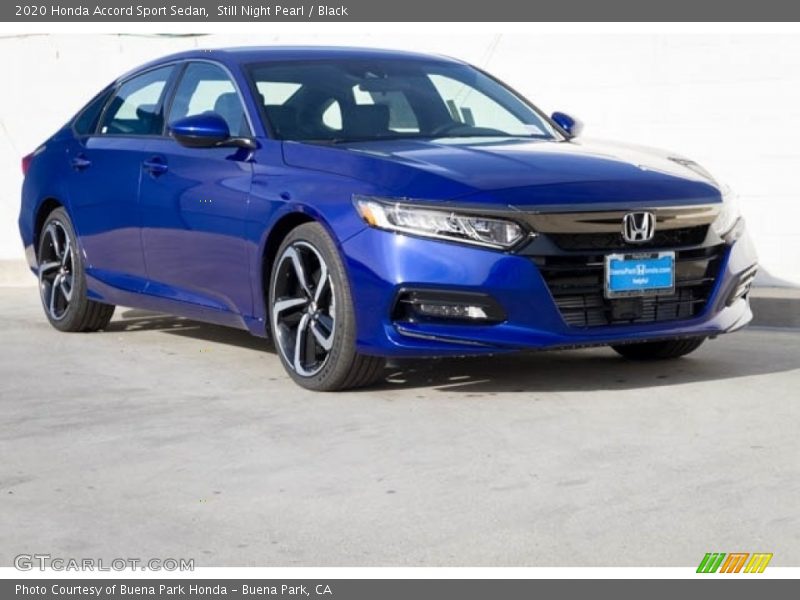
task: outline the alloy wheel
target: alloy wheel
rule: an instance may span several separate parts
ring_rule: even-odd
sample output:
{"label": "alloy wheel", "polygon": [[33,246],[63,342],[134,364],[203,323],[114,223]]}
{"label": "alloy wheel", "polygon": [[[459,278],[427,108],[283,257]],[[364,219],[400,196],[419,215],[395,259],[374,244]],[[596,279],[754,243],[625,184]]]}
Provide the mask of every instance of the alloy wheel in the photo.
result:
{"label": "alloy wheel", "polygon": [[273,281],[271,313],[277,346],[286,362],[299,375],[310,378],[322,370],[331,354],[336,327],[334,288],[328,266],[318,250],[306,241],[296,241],[284,249],[276,264],[276,275]]}
{"label": "alloy wheel", "polygon": [[45,309],[53,320],[61,320],[66,314],[72,299],[74,287],[74,249],[67,231],[61,222],[54,220],[49,223],[42,233],[42,241],[40,246],[39,267],[39,276],[40,292]]}

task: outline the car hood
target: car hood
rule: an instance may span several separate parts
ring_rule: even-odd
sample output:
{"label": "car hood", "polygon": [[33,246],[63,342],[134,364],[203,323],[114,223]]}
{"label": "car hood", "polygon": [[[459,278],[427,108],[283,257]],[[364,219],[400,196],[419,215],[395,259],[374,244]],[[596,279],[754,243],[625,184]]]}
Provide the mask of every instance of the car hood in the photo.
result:
{"label": "car hood", "polygon": [[362,142],[327,146],[290,142],[284,144],[284,156],[288,165],[333,173],[367,182],[393,196],[431,200],[449,200],[525,207],[570,203],[578,204],[591,203],[700,203],[720,200],[719,186],[703,169],[691,161],[677,155],[649,148],[595,140],[545,141],[502,138],[469,139],[405,140]]}

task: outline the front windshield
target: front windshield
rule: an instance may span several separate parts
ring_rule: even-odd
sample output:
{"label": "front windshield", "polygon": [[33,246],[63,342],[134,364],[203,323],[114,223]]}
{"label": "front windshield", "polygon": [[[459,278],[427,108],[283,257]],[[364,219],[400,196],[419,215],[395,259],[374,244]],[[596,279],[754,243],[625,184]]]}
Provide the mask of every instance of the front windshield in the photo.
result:
{"label": "front windshield", "polygon": [[546,120],[511,91],[481,72],[467,65],[454,63],[399,60],[319,60],[315,61],[294,61],[251,65],[248,70],[270,130],[277,139],[333,143],[414,138],[513,137],[552,139],[560,137]]}

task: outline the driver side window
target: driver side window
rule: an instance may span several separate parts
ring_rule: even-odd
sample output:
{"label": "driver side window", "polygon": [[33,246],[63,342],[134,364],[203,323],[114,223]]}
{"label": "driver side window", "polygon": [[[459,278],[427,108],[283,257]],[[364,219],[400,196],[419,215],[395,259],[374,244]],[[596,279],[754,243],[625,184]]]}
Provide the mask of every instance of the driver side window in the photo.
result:
{"label": "driver side window", "polygon": [[211,112],[216,113],[224,119],[232,136],[239,137],[250,137],[252,133],[249,126],[241,99],[233,83],[225,70],[213,63],[189,63],[182,76],[169,111],[168,124],[184,117]]}

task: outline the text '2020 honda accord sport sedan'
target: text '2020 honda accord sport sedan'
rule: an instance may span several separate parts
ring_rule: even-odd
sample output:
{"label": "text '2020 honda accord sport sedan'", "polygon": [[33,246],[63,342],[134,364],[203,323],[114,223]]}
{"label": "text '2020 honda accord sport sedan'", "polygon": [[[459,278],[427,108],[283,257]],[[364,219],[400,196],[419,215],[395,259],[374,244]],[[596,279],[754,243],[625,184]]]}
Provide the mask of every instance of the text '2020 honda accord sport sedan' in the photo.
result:
{"label": "text '2020 honda accord sport sedan'", "polygon": [[454,59],[391,51],[339,48],[275,47],[186,52],[157,60],[121,77],[99,93],[65,126],[22,161],[25,174],[19,223],[30,266],[39,278],[44,312],[53,326],[65,332],[104,329],[117,303],[240,328],[273,339],[280,359],[294,381],[310,389],[333,390],[366,385],[380,377],[386,357],[450,356],[606,344],[628,358],[671,358],[690,353],[706,338],[743,327],[751,318],[747,296],[757,260],[733,199],[700,165],[680,156],[637,147],[582,140],[578,121],[560,112],[548,117],[513,90],[478,69]]}

